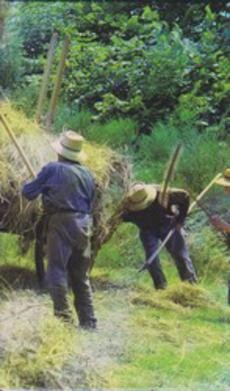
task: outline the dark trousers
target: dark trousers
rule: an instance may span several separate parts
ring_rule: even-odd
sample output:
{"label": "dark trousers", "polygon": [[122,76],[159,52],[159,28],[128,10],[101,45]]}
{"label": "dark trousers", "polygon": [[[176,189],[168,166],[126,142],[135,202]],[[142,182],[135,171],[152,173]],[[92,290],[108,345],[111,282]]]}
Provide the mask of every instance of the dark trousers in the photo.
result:
{"label": "dark trousers", "polygon": [[47,240],[48,267],[46,277],[48,285],[53,301],[55,314],[68,318],[69,316],[69,311],[67,299],[67,294],[68,280],[70,281],[74,296],[74,304],[78,317],[80,325],[92,327],[96,324],[96,319],[94,313],[92,298],[92,293],[88,274],[90,265],[90,257],[91,253],[90,248],[90,223],[89,216],[80,216],[76,214],[68,213],[57,214],[51,216],[48,227]]}
{"label": "dark trousers", "polygon": [[[186,244],[182,234],[180,230],[176,229],[166,245],[166,248],[172,257],[175,262],[180,278],[184,281],[195,282],[196,280],[196,275],[194,267],[192,261],[189,256]],[[169,229],[161,228],[156,229],[140,230],[140,238],[142,242],[143,246],[145,250],[146,259],[148,259],[157,249],[159,245],[159,241],[164,239],[169,231]],[[148,269],[151,276],[153,280],[154,285],[156,289],[164,289],[167,284],[166,278],[161,267],[159,256],[157,256],[154,260],[151,265]]]}

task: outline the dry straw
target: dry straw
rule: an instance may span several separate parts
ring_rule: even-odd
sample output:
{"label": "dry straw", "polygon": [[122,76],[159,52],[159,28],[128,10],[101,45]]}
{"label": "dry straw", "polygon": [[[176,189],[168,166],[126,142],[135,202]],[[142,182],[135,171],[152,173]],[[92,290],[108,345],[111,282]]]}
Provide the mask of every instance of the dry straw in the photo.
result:
{"label": "dry straw", "polygon": [[[106,146],[88,143],[84,146],[88,156],[86,164],[91,170],[95,177],[97,185],[97,193],[94,211],[94,227],[93,244],[94,256],[102,245],[112,233],[119,223],[119,219],[113,218],[113,224],[110,224],[111,215],[116,216],[116,211],[120,204],[120,200],[130,184],[130,168],[126,159],[116,152]],[[30,175],[15,147],[12,143],[1,123],[0,126],[0,147],[1,151],[0,158],[0,219],[2,227],[9,232],[13,232],[25,237],[30,241],[34,236],[34,228],[41,212],[39,202],[29,203],[20,194],[22,183],[31,178]],[[56,155],[50,145],[54,138],[54,135],[45,131],[34,122],[26,117],[24,113],[15,109],[8,103],[0,103],[0,112],[4,115],[15,134],[19,142],[36,173],[40,170],[43,165],[51,161],[56,160]]]}

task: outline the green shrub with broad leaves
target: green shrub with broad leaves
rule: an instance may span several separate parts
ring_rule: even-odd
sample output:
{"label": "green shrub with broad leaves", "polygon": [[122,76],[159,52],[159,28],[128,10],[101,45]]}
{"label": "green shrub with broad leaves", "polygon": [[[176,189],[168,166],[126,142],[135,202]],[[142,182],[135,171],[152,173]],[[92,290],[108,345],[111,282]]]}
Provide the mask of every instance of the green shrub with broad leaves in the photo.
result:
{"label": "green shrub with broad leaves", "polygon": [[[227,22],[229,17],[225,5],[213,4],[206,6],[206,2],[186,7],[177,1],[172,5],[168,0],[162,4],[154,1],[141,4],[133,2],[80,2],[55,2],[51,4],[40,2],[26,2],[16,4],[13,9],[15,14],[10,19],[12,27],[22,42],[26,58],[38,62],[32,64],[27,61],[24,74],[41,73],[43,69],[43,60],[46,55],[49,41],[54,30],[59,33],[59,49],[64,35],[70,35],[71,43],[63,85],[62,96],[71,105],[77,105],[79,110],[91,110],[94,120],[106,121],[114,117],[131,117],[138,123],[140,132],[150,132],[152,124],[169,117],[176,108],[178,122],[185,123],[192,122],[203,131],[210,125],[224,120],[226,129],[228,121],[227,103],[229,86],[226,80],[229,72],[229,61],[227,55]],[[54,80],[60,51],[58,49],[52,74]],[[53,86],[49,84],[49,94]],[[227,134],[223,131],[222,138]]]}

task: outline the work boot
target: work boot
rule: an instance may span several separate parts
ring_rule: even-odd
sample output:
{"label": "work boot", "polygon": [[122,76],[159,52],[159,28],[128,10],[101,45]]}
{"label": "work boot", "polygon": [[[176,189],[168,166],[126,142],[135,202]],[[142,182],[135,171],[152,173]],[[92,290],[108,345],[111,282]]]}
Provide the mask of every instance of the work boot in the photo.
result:
{"label": "work boot", "polygon": [[194,276],[188,279],[186,279],[184,280],[188,282],[192,285],[198,284],[196,283],[198,282],[196,277]]}
{"label": "work boot", "polygon": [[68,289],[63,286],[54,286],[49,289],[49,291],[53,302],[54,314],[57,318],[58,317],[67,322],[72,323],[72,318],[68,303],[67,294],[67,290]]}
{"label": "work boot", "polygon": [[85,321],[87,322],[80,321],[79,323],[79,327],[82,329],[91,331],[96,330],[97,330],[97,324],[96,320],[92,321]]}
{"label": "work boot", "polygon": [[80,327],[86,329],[96,329],[96,325],[97,321],[94,312],[92,294],[90,282],[88,276],[81,276],[79,272],[79,275],[74,278],[76,279],[72,282],[72,286],[74,297],[74,307],[76,311],[78,318]]}
{"label": "work boot", "polygon": [[94,312],[91,295],[83,297],[76,296],[76,294],[74,294],[74,305],[78,318],[79,322],[79,326],[84,329],[96,329],[97,321]]}
{"label": "work boot", "polygon": [[83,329],[90,329],[92,330],[97,328],[97,322],[92,305],[88,302],[89,303],[84,303],[84,305],[81,305],[82,303],[79,304],[79,300],[75,297],[74,304],[78,317],[79,322],[79,326]]}

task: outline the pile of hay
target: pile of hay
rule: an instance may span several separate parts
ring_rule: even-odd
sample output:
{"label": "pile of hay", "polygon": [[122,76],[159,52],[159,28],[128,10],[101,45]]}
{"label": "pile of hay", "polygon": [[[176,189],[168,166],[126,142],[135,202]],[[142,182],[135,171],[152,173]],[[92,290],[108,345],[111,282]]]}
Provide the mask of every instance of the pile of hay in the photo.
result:
{"label": "pile of hay", "polygon": [[148,307],[162,309],[170,311],[170,310],[182,313],[186,313],[187,310],[193,308],[217,308],[218,305],[213,298],[209,295],[208,291],[197,285],[192,285],[187,282],[180,282],[176,284],[169,287],[165,290],[155,292],[153,296],[152,290],[147,290],[142,288],[141,290],[136,290],[129,295],[131,303],[139,305],[150,306]]}
{"label": "pile of hay", "polygon": [[165,291],[163,293],[163,297],[168,300],[172,301],[174,303],[183,307],[198,308],[204,308],[213,307],[216,305],[215,301],[211,298],[206,290],[196,285],[192,285],[186,282],[182,282],[170,287]]}
{"label": "pile of hay", "polygon": [[[106,146],[89,143],[86,143],[85,148],[88,158],[86,164],[94,174],[97,185],[97,194],[94,212],[93,252],[95,257],[102,244],[109,238],[119,222],[117,218],[111,220],[111,216],[116,216],[116,212],[124,193],[130,185],[130,168],[126,159],[116,152]],[[33,238],[34,227],[40,216],[40,206],[39,202],[28,203],[21,195],[21,187],[24,182],[31,179],[29,172],[18,152],[6,132],[0,121],[0,146],[1,150],[0,161],[0,215],[1,229],[6,231],[15,233],[27,238],[30,242]],[[50,145],[54,138],[54,136],[38,126],[36,123],[30,120],[21,112],[15,109],[8,103],[0,103],[0,113],[4,114],[8,122],[36,173],[40,170],[43,165],[51,161],[56,160],[56,155]]]}

